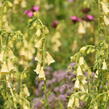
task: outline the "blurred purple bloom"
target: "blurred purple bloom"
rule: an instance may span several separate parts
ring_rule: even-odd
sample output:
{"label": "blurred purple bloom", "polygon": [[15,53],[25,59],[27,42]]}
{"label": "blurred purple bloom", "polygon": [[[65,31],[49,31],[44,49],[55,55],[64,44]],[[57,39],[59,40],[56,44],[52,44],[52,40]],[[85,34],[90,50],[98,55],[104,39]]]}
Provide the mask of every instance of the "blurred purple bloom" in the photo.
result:
{"label": "blurred purple bloom", "polygon": [[88,72],[83,73],[86,75],[84,76],[88,76]]}
{"label": "blurred purple bloom", "polygon": [[37,90],[36,88],[35,95],[38,96],[41,94],[41,93],[38,88]]}
{"label": "blurred purple bloom", "polygon": [[85,106],[85,102],[84,102],[80,100],[80,102],[79,102],[81,107],[84,107]]}
{"label": "blurred purple bloom", "polygon": [[67,72],[66,79],[69,80],[73,80],[71,79],[75,78],[76,75],[72,72]]}
{"label": "blurred purple bloom", "polygon": [[49,103],[55,102],[56,98],[57,97],[53,94],[51,94],[48,98]]}
{"label": "blurred purple bloom", "polygon": [[50,73],[51,72],[47,71],[45,73],[46,77],[48,75],[50,75]]}
{"label": "blurred purple bloom", "polygon": [[53,77],[56,78],[57,82],[59,82],[64,79],[65,79],[67,73],[64,71],[56,71],[58,72],[54,72]]}
{"label": "blurred purple bloom", "polygon": [[36,12],[40,10],[40,7],[38,6],[33,6],[31,10],[34,12]]}
{"label": "blurred purple bloom", "polygon": [[56,28],[58,26],[59,22],[59,21],[56,20],[52,22],[51,26],[54,28]]}
{"label": "blurred purple bloom", "polygon": [[55,89],[54,87],[54,92],[57,93],[59,93],[60,87],[56,87]]}
{"label": "blurred purple bloom", "polygon": [[51,86],[55,81],[55,79],[51,79],[53,80],[48,80],[47,82],[47,86]]}
{"label": "blurred purple bloom", "polygon": [[28,10],[26,10],[25,9],[24,14],[26,14],[30,11]]}
{"label": "blurred purple bloom", "polygon": [[44,85],[44,81],[41,81],[39,84],[39,88],[38,86],[39,90],[43,90],[42,89]]}
{"label": "blurred purple bloom", "polygon": [[74,67],[76,63],[73,62],[69,64],[69,66]]}
{"label": "blurred purple bloom", "polygon": [[61,86],[59,90],[60,92],[60,93],[64,94],[67,87],[66,88],[66,84],[65,84]]}
{"label": "blurred purple bloom", "polygon": [[67,95],[62,95],[64,94],[60,95],[59,94],[59,98],[58,96],[59,100],[64,101],[68,100],[67,99]]}
{"label": "blurred purple bloom", "polygon": [[91,76],[94,77],[96,76],[96,73],[94,72],[93,71]]}
{"label": "blurred purple bloom", "polygon": [[38,99],[37,98],[33,100],[34,105],[34,109],[38,109],[42,107],[42,102]]}
{"label": "blurred purple bloom", "polygon": [[51,67],[47,67],[46,66],[45,71],[51,72],[53,69]]}
{"label": "blurred purple bloom", "polygon": [[81,19],[76,16],[71,16],[71,19],[73,23],[75,23],[81,21]]}
{"label": "blurred purple bloom", "polygon": [[72,94],[73,90],[73,86],[70,86],[72,87],[68,89],[66,93],[68,97],[69,96]]}

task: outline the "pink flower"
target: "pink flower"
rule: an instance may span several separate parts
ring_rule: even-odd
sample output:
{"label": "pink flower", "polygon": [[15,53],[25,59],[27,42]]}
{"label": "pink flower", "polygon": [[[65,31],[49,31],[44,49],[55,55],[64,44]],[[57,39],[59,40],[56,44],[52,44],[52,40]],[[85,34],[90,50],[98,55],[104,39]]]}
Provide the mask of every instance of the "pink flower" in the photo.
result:
{"label": "pink flower", "polygon": [[40,7],[38,6],[33,6],[31,10],[34,12],[36,11],[36,12],[40,10]]}
{"label": "pink flower", "polygon": [[86,21],[93,21],[94,20],[94,16],[90,15],[87,15],[82,18],[82,19]]}
{"label": "pink flower", "polygon": [[23,13],[25,14],[29,17],[32,17],[34,15],[32,11],[31,10],[27,10]]}
{"label": "pink flower", "polygon": [[90,15],[85,16],[87,17],[87,19],[91,21],[94,20],[94,16]]}
{"label": "pink flower", "polygon": [[81,21],[81,19],[76,16],[71,16],[71,19],[73,23],[75,23]]}

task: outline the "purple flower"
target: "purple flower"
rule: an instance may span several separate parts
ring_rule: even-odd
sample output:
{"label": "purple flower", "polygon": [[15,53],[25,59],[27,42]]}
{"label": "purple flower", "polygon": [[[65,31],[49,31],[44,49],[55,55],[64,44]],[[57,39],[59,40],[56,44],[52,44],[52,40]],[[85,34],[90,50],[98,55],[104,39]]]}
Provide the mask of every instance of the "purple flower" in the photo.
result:
{"label": "purple flower", "polygon": [[48,80],[47,82],[47,86],[50,87],[55,81],[55,79],[51,79],[53,80]]}
{"label": "purple flower", "polygon": [[89,13],[91,10],[90,8],[83,8],[81,11],[85,14]]}
{"label": "purple flower", "polygon": [[69,66],[74,67],[76,63],[73,62],[69,64]]}
{"label": "purple flower", "polygon": [[34,105],[34,109],[38,109],[42,107],[42,102],[38,99],[37,98],[33,100]]}
{"label": "purple flower", "polygon": [[50,73],[53,69],[52,68],[48,66],[48,67],[45,68],[45,71],[50,71]]}
{"label": "purple flower", "polygon": [[58,82],[63,81],[61,80],[65,79],[67,73],[64,71],[56,71],[58,72],[54,72],[53,76],[57,81]]}
{"label": "purple flower", "polygon": [[62,95],[64,94],[60,95],[59,94],[59,98],[58,96],[59,100],[64,101],[68,100],[67,99],[67,95]]}
{"label": "purple flower", "polygon": [[44,85],[44,81],[41,81],[39,84],[39,88],[38,86],[39,90],[43,90],[42,89]]}
{"label": "purple flower", "polygon": [[60,88],[61,87],[56,87],[55,89],[54,87],[54,92],[57,93],[59,92]]}
{"label": "purple flower", "polygon": [[88,76],[88,72],[86,72],[83,74],[87,77]]}
{"label": "purple flower", "polygon": [[23,14],[25,14],[29,17],[33,17],[34,14],[33,13],[31,10],[27,10],[23,12],[25,13]]}
{"label": "purple flower", "polygon": [[60,92],[60,93],[64,94],[67,87],[66,88],[66,84],[65,84],[61,86],[59,90]]}
{"label": "purple flower", "polygon": [[86,21],[93,21],[94,20],[94,16],[90,15],[87,15],[82,18],[82,19]]}
{"label": "purple flower", "polygon": [[57,97],[53,94],[51,94],[48,98],[49,103],[55,102],[56,98]]}
{"label": "purple flower", "polygon": [[38,6],[33,6],[31,10],[34,12],[38,12],[40,9],[40,7]]}
{"label": "purple flower", "polygon": [[68,97],[69,96],[72,94],[73,90],[73,86],[69,88],[66,93]]}
{"label": "purple flower", "polygon": [[36,89],[35,91],[35,95],[38,96],[40,96],[41,93],[40,93],[39,89]]}
{"label": "purple flower", "polygon": [[54,28],[56,28],[58,26],[59,22],[59,21],[56,20],[52,22],[51,26]]}
{"label": "purple flower", "polygon": [[81,21],[81,19],[76,16],[71,16],[71,19],[73,23],[75,23]]}

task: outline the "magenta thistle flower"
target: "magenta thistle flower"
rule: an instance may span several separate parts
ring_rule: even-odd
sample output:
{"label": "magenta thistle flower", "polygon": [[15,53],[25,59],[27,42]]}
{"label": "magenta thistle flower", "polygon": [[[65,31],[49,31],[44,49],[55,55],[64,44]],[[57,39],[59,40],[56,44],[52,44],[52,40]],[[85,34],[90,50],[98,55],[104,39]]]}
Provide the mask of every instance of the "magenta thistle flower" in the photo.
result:
{"label": "magenta thistle flower", "polygon": [[87,19],[91,21],[94,20],[94,16],[90,15],[85,16],[87,17]]}
{"label": "magenta thistle flower", "polygon": [[56,20],[52,22],[51,26],[54,28],[56,28],[58,26],[59,22],[59,21]]}
{"label": "magenta thistle flower", "polygon": [[34,12],[38,12],[40,9],[40,7],[38,6],[33,6],[31,10]]}
{"label": "magenta thistle flower", "polygon": [[81,21],[81,19],[76,16],[71,16],[71,19],[73,23],[75,23]]}
{"label": "magenta thistle flower", "polygon": [[93,21],[94,20],[94,16],[90,15],[87,15],[82,18],[82,19],[86,21]]}
{"label": "magenta thistle flower", "polygon": [[32,17],[34,15],[32,11],[31,10],[27,10],[23,13],[25,14],[29,17]]}

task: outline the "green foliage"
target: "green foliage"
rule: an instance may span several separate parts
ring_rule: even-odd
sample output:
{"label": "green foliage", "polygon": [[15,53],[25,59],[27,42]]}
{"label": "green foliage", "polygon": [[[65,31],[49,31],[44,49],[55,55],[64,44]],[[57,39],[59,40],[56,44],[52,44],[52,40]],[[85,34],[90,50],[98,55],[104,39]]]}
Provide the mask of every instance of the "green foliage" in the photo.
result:
{"label": "green foliage", "polygon": [[[32,104],[31,102],[34,97],[35,83],[32,83],[36,80],[44,80],[44,86],[43,90],[45,95],[45,99],[43,103],[45,104],[47,109],[49,108],[47,99],[48,99],[47,89],[46,88],[47,82],[44,68],[45,69],[48,66],[52,66],[54,70],[67,68],[67,67],[70,62],[70,56],[71,58],[71,62],[74,62],[76,64],[73,69],[72,66],[68,66],[68,70],[74,73],[77,76],[72,80],[76,82],[72,86],[74,89],[68,103],[68,108],[71,109],[81,108],[86,109],[107,109],[109,102],[109,71],[108,67],[109,55],[109,36],[108,38],[109,30],[108,31],[109,23],[109,6],[108,0],[76,0],[72,1],[62,0],[32,0],[34,1],[26,0],[1,0],[0,3],[0,109],[32,109]],[[26,10],[33,11],[32,6],[36,6],[35,5],[39,6],[40,10],[36,12],[32,12],[33,16],[26,15],[24,11]],[[81,19],[77,22],[70,19],[71,16],[76,16]],[[91,11],[87,13],[82,12],[84,7],[91,9]],[[87,15],[94,17],[94,20],[84,19]],[[64,107],[59,101],[60,109],[64,109]],[[57,25],[53,26],[54,20]],[[85,105],[80,107],[81,102]]]}

